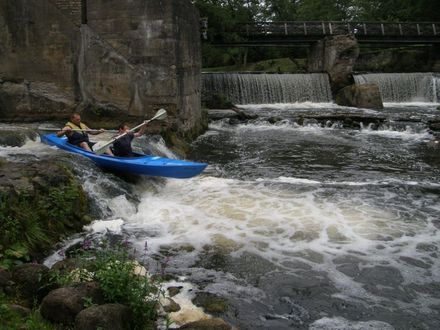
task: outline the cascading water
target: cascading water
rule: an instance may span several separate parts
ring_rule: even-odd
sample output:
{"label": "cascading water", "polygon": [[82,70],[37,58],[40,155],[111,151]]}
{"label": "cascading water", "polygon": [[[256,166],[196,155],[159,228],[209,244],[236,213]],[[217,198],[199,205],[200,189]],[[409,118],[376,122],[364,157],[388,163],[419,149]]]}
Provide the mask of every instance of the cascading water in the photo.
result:
{"label": "cascading water", "polygon": [[373,73],[369,74],[363,74],[355,75],[354,77],[356,84],[370,84],[370,83],[378,85],[384,102],[438,102],[440,94],[439,83],[440,77],[432,73]]}
{"label": "cascading water", "polygon": [[205,73],[202,80],[203,84],[202,92],[204,97],[215,94],[221,94],[225,96],[235,104],[259,104],[282,103],[309,102],[331,102],[332,98],[328,76],[325,74],[312,73],[314,74],[250,74],[228,73]]}

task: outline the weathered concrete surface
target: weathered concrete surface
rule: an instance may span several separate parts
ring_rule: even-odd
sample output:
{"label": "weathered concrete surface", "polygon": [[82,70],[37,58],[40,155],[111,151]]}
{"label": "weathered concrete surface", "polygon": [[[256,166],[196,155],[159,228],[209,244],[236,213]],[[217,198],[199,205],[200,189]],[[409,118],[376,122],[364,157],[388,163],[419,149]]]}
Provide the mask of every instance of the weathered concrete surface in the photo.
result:
{"label": "weathered concrete surface", "polygon": [[79,40],[73,24],[69,21],[61,18],[58,10],[47,1],[24,0],[8,1],[0,1],[0,119],[12,119],[18,117],[24,119],[30,116],[47,118],[57,114],[65,116],[70,112],[69,108],[75,100],[75,72],[74,68],[75,54]]}
{"label": "weathered concrete surface", "polygon": [[336,96],[336,102],[338,105],[345,106],[362,108],[373,109],[383,109],[383,104],[381,95],[378,86],[374,84],[365,84],[363,85],[351,85],[344,88],[339,91]]}
{"label": "weathered concrete surface", "polygon": [[319,41],[314,45],[312,47],[308,59],[308,72],[327,72],[329,75],[332,93],[335,96],[339,90],[353,83],[353,79],[351,75],[354,66],[359,54],[359,46],[354,35],[336,35],[338,36],[328,37]]}
{"label": "weathered concrete surface", "polygon": [[[34,116],[41,120],[53,118],[55,113],[65,117],[74,107],[78,110],[87,109],[102,117],[111,116],[115,125],[125,115],[137,118],[151,117],[159,107],[167,109],[170,116],[169,125],[178,136],[193,137],[205,128],[200,103],[200,71],[201,67],[198,12],[189,0],[134,0],[130,1],[106,0],[87,0],[87,25],[79,26],[80,12],[78,6],[79,1],[51,0],[3,0],[0,4],[0,78],[0,120],[26,119]],[[42,96],[44,106],[36,102],[22,102],[29,94],[39,100],[39,94],[27,91],[25,86],[37,86],[42,83],[51,85],[51,92]],[[54,105],[47,104],[53,99]]]}

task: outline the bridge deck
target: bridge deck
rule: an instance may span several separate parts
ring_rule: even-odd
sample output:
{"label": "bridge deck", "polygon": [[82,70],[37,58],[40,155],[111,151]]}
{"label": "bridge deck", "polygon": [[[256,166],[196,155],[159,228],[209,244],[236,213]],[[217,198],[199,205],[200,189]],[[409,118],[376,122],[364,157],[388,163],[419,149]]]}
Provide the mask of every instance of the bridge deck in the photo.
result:
{"label": "bridge deck", "polygon": [[336,22],[332,21],[306,22],[296,22],[269,22],[246,24],[241,24],[226,32],[226,38],[217,44],[244,45],[262,45],[269,44],[274,45],[278,44],[282,45],[291,44],[309,44],[317,41],[327,36],[350,34],[354,34],[360,43],[388,43],[392,44],[399,43],[410,44],[425,43],[440,43],[440,22],[391,23],[379,22]]}

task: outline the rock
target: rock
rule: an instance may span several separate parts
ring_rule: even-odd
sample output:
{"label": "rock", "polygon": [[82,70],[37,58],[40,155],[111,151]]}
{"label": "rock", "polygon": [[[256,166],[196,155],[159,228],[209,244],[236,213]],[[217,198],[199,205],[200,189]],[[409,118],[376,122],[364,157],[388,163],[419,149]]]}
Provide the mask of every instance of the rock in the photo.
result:
{"label": "rock", "polygon": [[15,130],[14,131],[10,130],[3,130],[5,131],[0,131],[0,146],[19,147],[23,146],[29,138],[30,139],[34,140],[36,139],[36,135],[35,133],[31,131]]}
{"label": "rock", "polygon": [[378,86],[374,84],[367,84],[363,85],[351,85],[344,88],[338,92],[336,98],[336,102],[338,105],[354,107],[372,109],[383,109],[383,105],[380,92]]}
{"label": "rock", "polygon": [[181,308],[173,299],[167,298],[166,297],[165,301],[167,302],[163,303],[163,307],[164,311],[168,313],[177,312],[180,310],[181,310]]}
{"label": "rock", "polygon": [[195,305],[203,308],[207,313],[214,314],[225,313],[229,308],[228,304],[226,299],[217,296],[209,293],[207,293],[202,292],[197,294],[195,298],[192,300]]}
{"label": "rock", "polygon": [[128,307],[120,304],[103,304],[105,305],[93,306],[79,312],[75,319],[75,328],[83,330],[94,330],[98,329],[109,330],[131,330],[133,321],[132,318],[131,313]]}
{"label": "rock", "polygon": [[49,270],[46,266],[39,264],[25,264],[17,266],[13,269],[12,278],[17,285],[18,290],[21,297],[26,301],[28,306],[32,306],[35,298],[41,300],[47,292],[47,288],[50,282],[49,275]]}
{"label": "rock", "polygon": [[270,117],[269,116],[268,121],[270,124],[274,124],[284,119],[280,117],[274,116],[275,117]]}
{"label": "rock", "polygon": [[73,322],[78,313],[84,309],[85,299],[91,299],[93,303],[99,304],[104,302],[103,296],[98,284],[93,282],[88,282],[61,288],[51,291],[43,300],[41,304],[40,311],[41,315],[46,319],[52,322],[56,323],[69,324]]}
{"label": "rock", "polygon": [[21,247],[20,255],[13,256],[19,259],[29,254],[32,259],[39,261],[43,259],[45,254],[64,236],[81,231],[87,223],[86,215],[88,214],[88,201],[81,185],[76,179],[66,163],[54,158],[48,158],[40,161],[33,159],[30,163],[20,162],[2,162],[0,169],[0,198],[3,202],[0,206],[0,212],[15,220],[7,229],[22,233],[22,235],[4,236],[5,229],[0,232],[0,252],[5,251],[13,246]]}
{"label": "rock", "polygon": [[12,276],[11,272],[8,271],[3,269],[0,269],[0,293],[5,291],[5,289],[11,285],[11,280]]}
{"label": "rock", "polygon": [[327,37],[324,39],[317,42],[312,48],[309,54],[308,63],[308,72],[327,72],[329,75],[332,92],[334,96],[341,89],[353,83],[353,79],[351,74],[356,61],[359,55],[359,45],[354,35],[336,35],[338,36]]}
{"label": "rock", "polygon": [[180,293],[180,292],[183,287],[181,286],[177,286],[179,287],[168,287],[167,290],[170,297],[172,297]]}
{"label": "rock", "polygon": [[210,109],[212,110],[208,110],[208,118],[211,120],[220,120],[226,118],[231,118],[238,117],[238,116],[237,112],[229,109]]}
{"label": "rock", "polygon": [[428,122],[428,126],[430,130],[437,132],[440,132],[440,122],[430,121],[432,122]]}
{"label": "rock", "polygon": [[31,309],[20,305],[12,304],[10,305],[8,305],[8,307],[11,311],[15,313],[21,317],[24,318],[28,317],[31,313]]}
{"label": "rock", "polygon": [[233,330],[234,328],[221,319],[217,318],[212,318],[214,319],[207,319],[194,322],[188,323],[180,327],[179,329],[194,330]]}
{"label": "rock", "polygon": [[78,267],[78,260],[75,258],[66,258],[68,259],[61,260],[57,262],[52,266],[51,270],[54,271],[58,272],[61,274],[63,274],[70,273],[70,272]]}
{"label": "rock", "polygon": [[253,119],[257,119],[258,117],[258,115],[254,114],[241,110],[239,110],[238,112],[237,110],[238,117],[240,120],[245,121]]}

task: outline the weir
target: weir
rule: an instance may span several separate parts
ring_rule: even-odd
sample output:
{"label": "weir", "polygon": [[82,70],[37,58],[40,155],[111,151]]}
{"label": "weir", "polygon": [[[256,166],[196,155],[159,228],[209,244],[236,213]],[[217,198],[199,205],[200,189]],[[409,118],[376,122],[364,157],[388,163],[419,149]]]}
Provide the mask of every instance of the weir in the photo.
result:
{"label": "weir", "polygon": [[378,86],[384,102],[438,102],[440,99],[440,75],[432,73],[373,73],[369,74],[364,74],[354,75],[355,84],[375,84]]}
{"label": "weir", "polygon": [[224,73],[204,73],[202,76],[202,97],[206,99],[208,96],[216,94],[222,94],[232,102],[236,104],[257,104],[280,103],[311,102],[332,102],[332,97],[328,75],[319,73],[307,74],[256,74]]}

